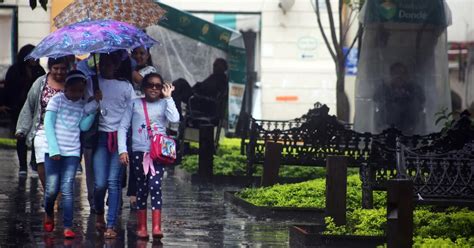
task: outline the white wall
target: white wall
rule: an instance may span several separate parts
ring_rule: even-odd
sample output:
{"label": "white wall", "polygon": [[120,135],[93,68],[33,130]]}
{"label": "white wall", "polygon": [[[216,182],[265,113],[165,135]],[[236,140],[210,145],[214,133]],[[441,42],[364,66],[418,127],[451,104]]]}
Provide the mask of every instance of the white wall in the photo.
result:
{"label": "white wall", "polygon": [[[260,12],[262,21],[261,36],[261,57],[260,74],[262,89],[262,117],[266,119],[288,119],[298,117],[306,112],[317,101],[328,104],[332,113],[336,113],[335,90],[336,79],[334,66],[320,33],[310,0],[296,0],[292,9],[285,14],[278,7],[278,0],[242,0],[238,1],[206,0],[199,1],[191,0],[168,0],[163,2],[177,8],[189,11],[246,12]],[[276,101],[277,97],[296,96],[297,101]],[[329,26],[327,18],[323,17],[325,27]],[[322,12],[327,11],[322,5]],[[337,1],[332,0],[336,6]],[[337,6],[332,8],[337,11]]]}
{"label": "white wall", "polygon": [[447,0],[447,3],[452,13],[452,25],[448,29],[448,40],[454,42],[474,41],[474,15],[473,17],[474,9],[474,0]]}
{"label": "white wall", "polygon": [[18,5],[18,34],[19,38],[18,42],[18,46],[20,49],[23,45],[30,44],[28,43],[35,45],[43,38],[50,33],[50,4],[48,4],[48,11],[46,11],[38,5],[36,9],[32,10],[29,5],[29,1],[21,0],[5,0],[4,4],[14,5]]}

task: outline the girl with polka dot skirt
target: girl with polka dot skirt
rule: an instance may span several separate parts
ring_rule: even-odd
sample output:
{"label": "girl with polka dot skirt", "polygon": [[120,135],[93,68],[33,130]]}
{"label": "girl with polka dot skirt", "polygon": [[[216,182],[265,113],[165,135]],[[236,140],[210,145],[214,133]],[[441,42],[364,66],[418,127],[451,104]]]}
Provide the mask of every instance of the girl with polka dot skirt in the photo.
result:
{"label": "girl with polka dot skirt", "polygon": [[[148,134],[150,128],[153,134],[166,134],[166,128],[169,122],[179,122],[179,115],[171,94],[175,87],[170,84],[164,83],[160,74],[154,73],[150,73],[145,76],[142,83],[142,87],[145,97],[141,99],[134,99],[126,110],[119,127],[118,134],[118,146],[121,163],[132,166],[135,172],[137,188],[137,236],[144,239],[148,238],[147,225],[147,203],[148,197],[150,194],[152,213],[152,234],[154,238],[162,238],[163,236],[161,229],[161,215],[162,197],[161,190],[164,167],[163,165],[151,160],[149,153],[150,147],[150,138]],[[131,156],[127,153],[126,138],[127,131],[131,125],[132,135],[132,152]],[[150,121],[150,127],[147,126],[143,103],[145,102]]]}

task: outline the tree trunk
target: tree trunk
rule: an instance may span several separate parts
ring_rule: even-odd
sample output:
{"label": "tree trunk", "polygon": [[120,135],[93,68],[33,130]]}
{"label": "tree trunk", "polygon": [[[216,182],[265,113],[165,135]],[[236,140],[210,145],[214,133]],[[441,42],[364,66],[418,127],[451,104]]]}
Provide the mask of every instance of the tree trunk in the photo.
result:
{"label": "tree trunk", "polygon": [[350,110],[349,101],[347,96],[345,92],[345,67],[343,57],[342,58],[338,58],[338,62],[336,68],[337,77],[336,90],[336,99],[337,115],[338,119],[343,121],[345,122],[349,122],[350,116]]}

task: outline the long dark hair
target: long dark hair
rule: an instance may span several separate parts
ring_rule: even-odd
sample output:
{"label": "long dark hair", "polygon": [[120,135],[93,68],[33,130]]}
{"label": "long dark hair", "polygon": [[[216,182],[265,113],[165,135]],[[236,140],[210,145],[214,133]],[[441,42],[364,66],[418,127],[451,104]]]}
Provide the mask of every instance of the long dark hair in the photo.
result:
{"label": "long dark hair", "polygon": [[19,51],[16,58],[16,63],[22,64],[26,64],[27,62],[26,60],[25,62],[25,57],[32,52],[32,51],[35,47],[34,45],[28,44],[24,46],[19,50]]}
{"label": "long dark hair", "polygon": [[158,73],[150,73],[146,75],[145,76],[142,81],[141,86],[142,91],[148,86],[149,82],[148,82],[150,78],[156,77],[160,79],[161,83],[164,84],[164,81],[162,76]]}
{"label": "long dark hair", "polygon": [[141,46],[142,47],[138,47],[132,50],[132,55],[133,53],[136,49],[143,48],[146,50],[149,55],[147,62],[147,65],[143,65],[139,66],[137,64],[137,68],[136,66],[135,70],[139,70],[146,67],[147,66],[153,66],[153,64],[152,57],[150,52],[150,48],[148,48]]}
{"label": "long dark hair", "polygon": [[26,56],[31,53],[35,46],[30,44],[27,44],[20,49],[16,57],[16,60],[15,65],[16,63],[19,69],[20,73],[21,74],[25,76],[26,76],[26,69],[28,65],[28,61],[25,61]]}

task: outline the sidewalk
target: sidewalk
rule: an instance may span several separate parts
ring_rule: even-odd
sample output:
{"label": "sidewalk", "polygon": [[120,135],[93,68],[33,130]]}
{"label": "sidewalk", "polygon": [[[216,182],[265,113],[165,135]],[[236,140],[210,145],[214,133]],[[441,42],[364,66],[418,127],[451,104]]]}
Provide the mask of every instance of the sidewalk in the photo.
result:
{"label": "sidewalk", "polygon": [[[42,229],[42,218],[44,211],[41,206],[43,195],[38,177],[31,170],[26,178],[19,178],[16,154],[14,150],[0,150],[0,164],[2,171],[0,179],[0,247],[162,247],[288,247],[288,227],[291,223],[274,222],[270,220],[264,221],[258,221],[232,206],[224,202],[223,195],[224,190],[235,190],[237,188],[208,185],[194,185],[181,181],[168,173],[164,179],[163,194],[163,229],[165,237],[161,240],[163,244],[153,244],[151,240],[147,242],[137,241],[134,232],[136,225],[135,220],[128,207],[128,199],[124,198],[118,239],[111,241],[105,240],[96,233],[94,225],[95,218],[90,213],[87,198],[84,173],[76,178],[75,199],[74,230],[79,235],[70,242],[62,238],[62,213],[56,213],[56,228],[53,234],[45,235]],[[151,219],[148,229],[151,230]]]}

